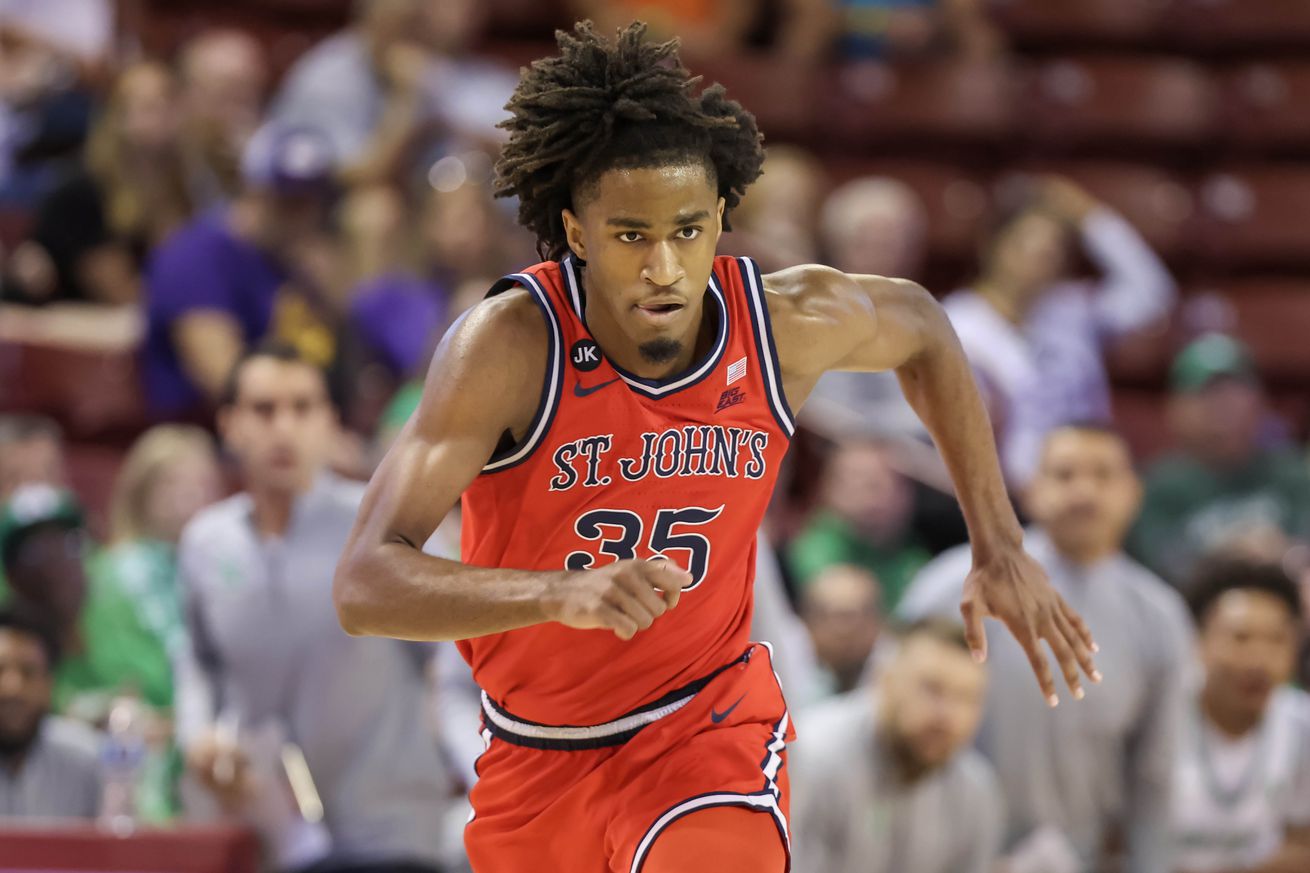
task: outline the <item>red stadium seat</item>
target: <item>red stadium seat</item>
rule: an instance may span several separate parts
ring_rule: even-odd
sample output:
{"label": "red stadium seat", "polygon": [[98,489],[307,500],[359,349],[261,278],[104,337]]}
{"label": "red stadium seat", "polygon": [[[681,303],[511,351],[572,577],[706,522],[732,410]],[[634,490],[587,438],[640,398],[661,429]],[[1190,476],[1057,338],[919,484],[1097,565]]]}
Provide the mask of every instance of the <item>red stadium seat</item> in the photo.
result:
{"label": "red stadium seat", "polygon": [[1169,0],[1009,0],[992,0],[988,7],[993,18],[1017,45],[1038,50],[1101,47],[1139,47],[1159,44],[1165,25],[1165,14]]}
{"label": "red stadium seat", "polygon": [[11,250],[25,239],[31,226],[32,216],[27,210],[5,208],[0,210],[0,255]]}
{"label": "red stadium seat", "polygon": [[1148,462],[1164,453],[1172,446],[1173,440],[1168,424],[1166,409],[1167,395],[1162,391],[1118,388],[1114,392],[1112,401],[1114,421],[1129,443],[1134,459],[1141,463]]}
{"label": "red stadium seat", "polygon": [[1277,269],[1310,269],[1310,223],[1307,219],[1307,206],[1310,202],[1310,168],[1293,165],[1284,166],[1273,165],[1215,172],[1200,183],[1198,197],[1197,256],[1211,266],[1230,269],[1272,268]]}
{"label": "red stadium seat", "polygon": [[1259,278],[1211,284],[1196,291],[1214,295],[1227,303],[1232,315],[1231,331],[1250,345],[1261,371],[1272,380],[1293,383],[1304,388],[1310,388],[1310,343],[1306,340],[1310,329],[1310,278]]}
{"label": "red stadium seat", "polygon": [[1214,86],[1202,68],[1185,60],[1093,57],[1067,57],[1038,64],[1027,76],[1024,90],[1023,133],[1042,150],[1130,153],[1137,157],[1142,147],[1193,149],[1211,139],[1215,124],[1216,103]]}
{"label": "red stadium seat", "polygon": [[1241,52],[1246,53],[1279,49],[1291,51],[1310,48],[1310,10],[1304,0],[1175,0],[1169,18],[1169,27],[1183,45],[1195,51],[1210,52]]}
{"label": "red stadium seat", "polygon": [[1143,236],[1160,255],[1171,260],[1180,258],[1188,251],[1189,235],[1194,219],[1195,199],[1192,191],[1178,175],[1158,166],[1098,161],[1094,162],[1049,162],[1023,167],[1024,172],[1051,173],[1068,177],[1124,216]]}
{"label": "red stadium seat", "polygon": [[[1222,79],[1223,135],[1225,141],[1240,148],[1293,153],[1302,157],[1310,146],[1310,62],[1301,61],[1248,63],[1227,73]],[[1310,17],[1310,5],[1305,14]]]}
{"label": "red stadium seat", "polygon": [[995,145],[1005,140],[1013,131],[1013,75],[1007,65],[988,62],[942,62],[907,64],[855,64],[834,71],[828,84],[806,96],[817,108],[817,131],[824,143],[860,150],[876,145],[896,144],[912,147],[917,152],[935,145]]}
{"label": "red stadium seat", "polygon": [[95,351],[48,345],[5,343],[0,343],[0,410],[38,412],[50,415],[62,422],[74,438],[134,433],[146,424],[134,350]]}

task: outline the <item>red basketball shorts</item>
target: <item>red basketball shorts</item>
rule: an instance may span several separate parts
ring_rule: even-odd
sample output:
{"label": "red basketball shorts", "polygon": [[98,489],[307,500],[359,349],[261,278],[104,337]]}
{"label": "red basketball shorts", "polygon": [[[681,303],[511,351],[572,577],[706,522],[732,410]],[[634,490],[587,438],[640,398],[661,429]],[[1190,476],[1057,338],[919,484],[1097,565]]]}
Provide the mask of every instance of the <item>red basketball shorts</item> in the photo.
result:
{"label": "red basketball shorts", "polygon": [[473,815],[464,835],[473,870],[483,873],[639,873],[659,835],[674,822],[701,809],[736,806],[770,817],[785,848],[789,845],[785,744],[795,736],[766,644],[753,644],[740,658],[693,685],[602,726],[554,727],[519,721],[484,695],[483,718],[487,750],[478,762],[479,779],[471,793]]}

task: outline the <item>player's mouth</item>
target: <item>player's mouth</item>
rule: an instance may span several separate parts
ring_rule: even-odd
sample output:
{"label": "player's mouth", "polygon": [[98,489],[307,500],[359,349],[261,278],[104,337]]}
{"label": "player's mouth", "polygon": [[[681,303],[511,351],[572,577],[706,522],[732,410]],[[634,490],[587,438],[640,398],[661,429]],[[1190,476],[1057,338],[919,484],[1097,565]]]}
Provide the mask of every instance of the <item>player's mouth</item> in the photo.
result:
{"label": "player's mouth", "polygon": [[634,307],[643,318],[654,324],[664,324],[676,319],[686,305],[678,301],[648,301],[638,304]]}

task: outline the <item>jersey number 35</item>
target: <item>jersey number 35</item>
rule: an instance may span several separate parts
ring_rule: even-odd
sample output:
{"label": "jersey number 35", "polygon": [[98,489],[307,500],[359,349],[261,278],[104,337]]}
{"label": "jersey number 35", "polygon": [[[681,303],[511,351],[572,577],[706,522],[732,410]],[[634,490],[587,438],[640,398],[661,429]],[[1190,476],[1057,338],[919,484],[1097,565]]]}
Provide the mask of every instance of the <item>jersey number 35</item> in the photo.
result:
{"label": "jersey number 35", "polygon": [[[675,558],[671,553],[685,553],[685,566],[693,580],[684,590],[694,589],[703,581],[709,564],[711,543],[704,534],[684,530],[689,527],[705,525],[719,516],[725,507],[711,509],[696,507],[658,510],[650,532],[648,547],[650,559]],[[615,561],[638,558],[637,550],[643,539],[645,524],[641,516],[631,510],[595,509],[584,513],[575,522],[575,530],[582,539],[597,542],[595,552],[613,557]],[[592,569],[596,564],[596,556],[590,551],[574,551],[567,556],[565,563],[566,569],[578,571]]]}

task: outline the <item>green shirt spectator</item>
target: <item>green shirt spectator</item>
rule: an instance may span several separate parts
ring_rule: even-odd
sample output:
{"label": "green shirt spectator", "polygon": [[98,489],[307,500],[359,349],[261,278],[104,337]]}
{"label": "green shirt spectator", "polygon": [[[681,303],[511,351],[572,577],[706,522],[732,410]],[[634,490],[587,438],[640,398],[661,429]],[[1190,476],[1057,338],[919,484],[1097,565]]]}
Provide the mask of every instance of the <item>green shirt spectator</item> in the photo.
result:
{"label": "green shirt spectator", "polygon": [[1303,459],[1287,449],[1269,445],[1262,432],[1268,418],[1264,394],[1248,349],[1227,336],[1212,333],[1193,342],[1178,355],[1171,372],[1170,418],[1180,451],[1157,464],[1147,475],[1143,509],[1129,541],[1130,552],[1177,587],[1185,588],[1196,559],[1207,550],[1245,546],[1258,548],[1261,542],[1310,535],[1310,472]]}
{"label": "green shirt spectator", "polygon": [[79,623],[82,647],[69,653],[56,671],[54,696],[55,710],[97,722],[117,693],[132,692],[156,709],[170,710],[173,702],[172,657],[185,640],[181,614],[176,593],[174,547],[168,543],[144,540],[122,543],[99,551],[88,563],[88,592]]}
{"label": "green shirt spectator", "polygon": [[830,566],[841,564],[850,564],[867,570],[877,578],[882,586],[881,595],[887,611],[893,610],[915,575],[933,557],[927,549],[910,539],[881,544],[862,537],[851,525],[835,512],[821,510],[787,547],[786,558],[790,572],[800,587],[804,588],[811,579]]}
{"label": "green shirt spectator", "polygon": [[832,564],[849,564],[870,571],[881,582],[881,603],[886,611],[894,610],[905,588],[931,555],[913,530],[914,494],[909,482],[897,471],[890,448],[877,441],[854,439],[837,444],[825,466],[819,506],[805,528],[790,542],[783,555],[799,595],[814,576]]}

